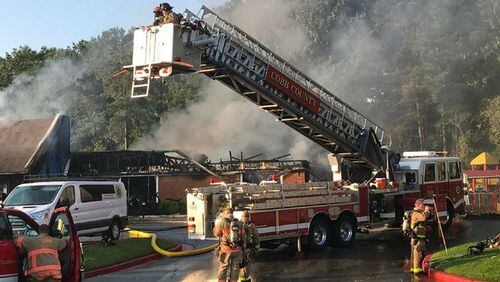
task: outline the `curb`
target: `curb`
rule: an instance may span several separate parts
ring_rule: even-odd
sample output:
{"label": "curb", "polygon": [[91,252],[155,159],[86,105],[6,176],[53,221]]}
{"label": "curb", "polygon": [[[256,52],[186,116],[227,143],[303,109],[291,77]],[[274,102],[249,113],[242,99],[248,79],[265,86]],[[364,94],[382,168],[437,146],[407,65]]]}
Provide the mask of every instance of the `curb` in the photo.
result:
{"label": "curb", "polygon": [[167,227],[151,227],[153,228],[146,227],[133,227],[133,225],[128,227],[131,229],[141,231],[148,231],[155,232],[173,230],[178,229],[182,229],[187,228],[187,225],[183,225]]}
{"label": "curb", "polygon": [[[101,275],[107,274],[118,271],[135,266],[146,263],[151,261],[160,259],[166,257],[162,255],[157,253],[141,257],[124,262],[114,265],[89,271],[84,273],[84,278],[89,278]],[[175,244],[177,245],[167,250],[172,251],[181,251],[183,247],[182,248],[182,244]]]}
{"label": "curb", "polygon": [[450,282],[483,282],[483,280],[479,280],[472,278],[460,276],[455,274],[447,273],[443,271],[435,269],[430,266],[430,262],[432,255],[433,254],[430,254],[425,257],[423,262],[425,270],[427,273],[428,277],[435,281]]}

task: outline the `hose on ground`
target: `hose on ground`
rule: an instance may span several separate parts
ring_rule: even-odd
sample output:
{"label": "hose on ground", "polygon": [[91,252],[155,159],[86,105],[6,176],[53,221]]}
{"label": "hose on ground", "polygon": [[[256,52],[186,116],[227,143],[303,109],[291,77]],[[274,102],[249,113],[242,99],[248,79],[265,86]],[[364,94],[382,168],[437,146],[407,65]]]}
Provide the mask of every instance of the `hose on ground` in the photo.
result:
{"label": "hose on ground", "polygon": [[198,249],[191,250],[185,251],[179,251],[177,252],[164,250],[159,247],[156,242],[157,238],[156,234],[148,233],[135,230],[129,230],[128,233],[131,238],[151,238],[151,245],[154,250],[158,253],[165,256],[170,257],[179,257],[195,255],[206,253],[211,251],[215,249],[218,244],[216,244],[206,247]]}

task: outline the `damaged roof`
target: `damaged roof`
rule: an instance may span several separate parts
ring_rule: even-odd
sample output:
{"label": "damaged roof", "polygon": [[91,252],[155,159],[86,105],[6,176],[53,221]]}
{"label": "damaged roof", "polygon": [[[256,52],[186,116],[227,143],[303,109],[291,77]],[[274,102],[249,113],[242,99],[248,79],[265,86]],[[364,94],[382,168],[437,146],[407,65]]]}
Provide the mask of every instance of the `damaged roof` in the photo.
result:
{"label": "damaged roof", "polygon": [[10,174],[29,173],[30,169],[36,158],[40,155],[40,151],[44,149],[44,147],[49,146],[51,133],[57,126],[61,118],[61,114],[53,117],[45,119],[31,119],[12,122],[0,122],[0,174]]}

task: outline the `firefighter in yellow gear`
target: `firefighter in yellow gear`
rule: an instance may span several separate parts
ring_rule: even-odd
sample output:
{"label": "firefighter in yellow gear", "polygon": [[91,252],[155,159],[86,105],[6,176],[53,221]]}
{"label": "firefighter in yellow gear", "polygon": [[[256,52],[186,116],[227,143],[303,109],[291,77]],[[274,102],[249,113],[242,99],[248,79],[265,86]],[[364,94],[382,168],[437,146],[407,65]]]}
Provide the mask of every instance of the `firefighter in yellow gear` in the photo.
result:
{"label": "firefighter in yellow gear", "polygon": [[179,16],[171,10],[174,8],[168,3],[161,3],[159,6],[155,7],[154,12],[153,10],[154,16],[154,21],[153,25],[157,25],[156,26],[168,23],[179,23]]}
{"label": "firefighter in yellow gear", "polygon": [[39,235],[35,237],[19,237],[16,241],[16,245],[22,253],[27,253],[27,263],[24,273],[27,277],[29,281],[60,281],[62,278],[61,267],[58,255],[58,252],[62,251],[67,245],[65,239],[53,238],[48,235],[49,228],[46,224],[39,226]]}
{"label": "firefighter in yellow gear", "polygon": [[221,216],[221,218],[217,219],[213,230],[214,236],[219,237],[218,266],[218,281],[229,281],[234,282],[238,281],[240,269],[240,265],[243,261],[243,257],[246,250],[245,233],[243,224],[233,216],[233,209],[230,207],[225,207]]}
{"label": "firefighter in yellow gear", "polygon": [[159,5],[162,13],[163,19],[162,23],[178,23],[178,16],[171,10],[174,8],[167,3],[163,3]]}
{"label": "firefighter in yellow gear", "polygon": [[410,227],[413,235],[411,240],[412,258],[412,266],[411,270],[414,274],[418,274],[422,272],[422,263],[425,255],[426,249],[426,225],[431,213],[429,207],[425,206],[422,199],[417,199],[415,202],[415,206],[413,211],[411,215]]}
{"label": "firefighter in yellow gear", "polygon": [[251,220],[250,213],[249,211],[244,211],[241,219],[243,223],[245,231],[246,247],[246,251],[244,259],[245,261],[244,266],[241,271],[240,276],[240,282],[246,282],[250,281],[250,268],[251,264],[255,257],[260,247],[260,240],[257,227]]}

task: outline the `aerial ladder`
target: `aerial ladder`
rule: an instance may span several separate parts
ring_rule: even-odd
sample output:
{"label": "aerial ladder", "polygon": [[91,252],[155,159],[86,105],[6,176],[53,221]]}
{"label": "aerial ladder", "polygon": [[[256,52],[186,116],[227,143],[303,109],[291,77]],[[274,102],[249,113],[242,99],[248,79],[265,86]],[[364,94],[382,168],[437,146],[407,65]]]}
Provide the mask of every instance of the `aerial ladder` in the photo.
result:
{"label": "aerial ladder", "polygon": [[133,73],[132,98],[146,97],[149,93],[151,79],[165,78],[172,75],[184,73],[201,73],[224,84],[262,109],[274,115],[277,119],[331,152],[330,161],[335,170],[344,172],[341,178],[355,182],[369,182],[380,176],[393,180],[394,154],[388,148],[390,141],[383,128],[333,94],[318,83],[236,26],[223,19],[204,5],[197,15],[187,10],[180,23],[171,23],[158,26],[141,27],[134,31],[134,45],[132,65],[123,67]]}

